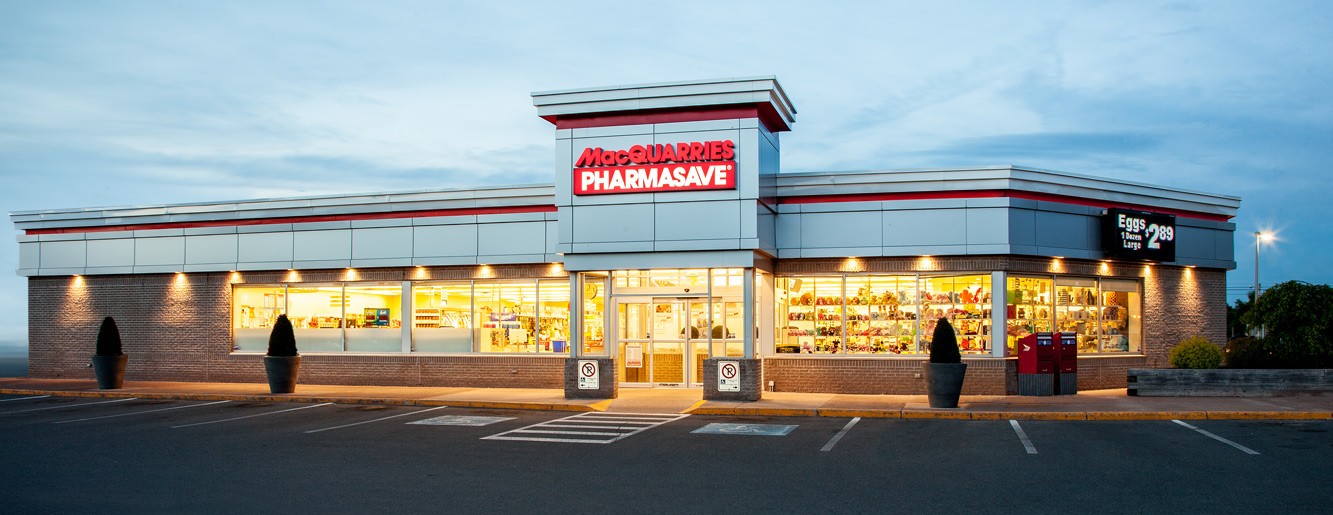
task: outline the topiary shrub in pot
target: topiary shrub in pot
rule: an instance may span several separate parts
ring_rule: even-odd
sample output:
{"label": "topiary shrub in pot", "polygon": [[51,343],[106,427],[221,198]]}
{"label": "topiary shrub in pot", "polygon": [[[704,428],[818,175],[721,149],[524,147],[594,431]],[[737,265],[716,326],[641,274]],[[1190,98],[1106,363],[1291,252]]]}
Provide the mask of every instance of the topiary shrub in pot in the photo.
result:
{"label": "topiary shrub in pot", "polygon": [[1171,349],[1169,355],[1169,361],[1173,367],[1185,369],[1215,369],[1220,367],[1223,361],[1224,355],[1222,348],[1199,336],[1194,336],[1185,340]]}
{"label": "topiary shrub in pot", "polygon": [[299,373],[300,358],[296,346],[293,327],[286,315],[280,315],[277,320],[271,332],[268,344],[268,350],[264,358],[265,369],[271,393],[276,394],[293,393]]}
{"label": "topiary shrub in pot", "polygon": [[940,319],[934,330],[929,351],[929,361],[923,365],[930,408],[957,408],[967,365],[962,362],[955,332],[947,319]]}
{"label": "topiary shrub in pot", "polygon": [[127,356],[123,352],[121,340],[117,325],[112,317],[108,316],[102,321],[97,337],[94,355],[92,357],[93,368],[99,389],[122,389],[127,360]]}

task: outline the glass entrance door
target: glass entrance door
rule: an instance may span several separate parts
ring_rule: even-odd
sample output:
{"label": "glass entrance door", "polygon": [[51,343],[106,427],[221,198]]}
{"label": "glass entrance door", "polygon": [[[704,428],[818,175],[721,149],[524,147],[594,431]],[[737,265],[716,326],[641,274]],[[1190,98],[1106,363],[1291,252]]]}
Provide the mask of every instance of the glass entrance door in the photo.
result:
{"label": "glass entrance door", "polygon": [[[633,386],[680,387],[701,386],[703,361],[709,354],[708,342],[713,334],[722,333],[715,341],[723,339],[728,333],[720,323],[710,330],[709,317],[709,303],[707,298],[626,298],[616,301],[617,364],[623,384]],[[714,314],[714,320],[721,321],[721,314]],[[715,302],[712,306],[723,306],[722,302]]]}

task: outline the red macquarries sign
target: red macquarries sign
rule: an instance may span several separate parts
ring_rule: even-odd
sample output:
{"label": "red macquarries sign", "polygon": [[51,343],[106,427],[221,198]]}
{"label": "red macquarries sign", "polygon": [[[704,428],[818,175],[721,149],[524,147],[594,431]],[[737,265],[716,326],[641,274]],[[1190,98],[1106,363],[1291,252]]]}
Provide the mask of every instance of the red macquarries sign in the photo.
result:
{"label": "red macquarries sign", "polygon": [[601,148],[586,148],[576,161],[573,171],[573,192],[577,195],[728,189],[736,188],[734,142],[730,140],[668,144],[636,145],[624,150],[605,150]]}

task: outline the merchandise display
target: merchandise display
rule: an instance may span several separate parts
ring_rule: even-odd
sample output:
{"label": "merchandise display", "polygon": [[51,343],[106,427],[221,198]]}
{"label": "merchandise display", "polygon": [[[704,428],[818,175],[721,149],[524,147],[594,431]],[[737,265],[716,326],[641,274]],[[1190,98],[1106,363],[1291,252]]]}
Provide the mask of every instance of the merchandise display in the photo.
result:
{"label": "merchandise display", "polygon": [[778,331],[781,339],[775,351],[779,353],[825,354],[918,354],[923,353],[936,320],[946,318],[954,322],[964,352],[978,354],[990,352],[991,298],[988,275],[938,277],[849,275],[845,276],[821,276],[779,279],[779,319],[783,325]]}

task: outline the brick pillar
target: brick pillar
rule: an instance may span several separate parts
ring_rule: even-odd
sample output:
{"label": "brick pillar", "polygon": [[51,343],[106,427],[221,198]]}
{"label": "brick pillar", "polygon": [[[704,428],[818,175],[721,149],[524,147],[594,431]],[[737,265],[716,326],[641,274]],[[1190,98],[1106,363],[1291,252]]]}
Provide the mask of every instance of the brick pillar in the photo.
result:
{"label": "brick pillar", "polygon": [[[756,401],[761,398],[762,390],[761,359],[746,359],[730,357],[704,359],[703,374],[704,400],[737,401]],[[719,366],[721,362],[729,362],[738,364],[739,386],[739,392],[719,391]]]}
{"label": "brick pillar", "polygon": [[[616,367],[614,358],[569,358],[565,360],[564,381],[565,399],[615,399],[618,395],[618,381],[615,374]],[[596,362],[598,369],[599,383],[596,389],[579,388],[579,382],[581,362]]]}

